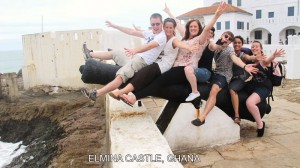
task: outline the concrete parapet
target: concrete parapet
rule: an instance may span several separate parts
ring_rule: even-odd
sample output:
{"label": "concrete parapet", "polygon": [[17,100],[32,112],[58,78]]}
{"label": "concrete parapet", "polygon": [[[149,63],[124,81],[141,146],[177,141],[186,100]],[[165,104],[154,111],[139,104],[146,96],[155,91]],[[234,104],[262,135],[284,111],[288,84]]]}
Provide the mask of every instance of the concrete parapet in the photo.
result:
{"label": "concrete parapet", "polygon": [[108,96],[106,98],[107,135],[109,148],[109,153],[113,156],[115,156],[123,160],[116,161],[112,161],[110,166],[114,168],[119,168],[128,167],[132,168],[149,167],[157,167],[161,168],[168,167],[172,168],[183,167],[179,162],[172,161],[166,160],[173,154],[166,140],[159,131],[151,117],[146,113],[146,108],[143,106],[138,108],[137,104],[132,108],[122,102],[115,100]]}
{"label": "concrete parapet", "polygon": [[0,75],[0,91],[0,98],[4,98],[7,102],[14,102],[18,101],[19,97],[19,93],[17,81],[17,74],[15,73],[5,73]]}
{"label": "concrete parapet", "polygon": [[107,48],[111,48],[115,50],[123,50],[123,48],[133,48],[142,45],[142,39],[137,37],[127,35],[127,34],[117,31],[111,31],[99,29],[86,29],[84,30],[61,31],[53,32],[46,32],[34,34],[28,34],[22,36],[23,43],[24,63],[22,67],[24,89],[28,89],[35,86],[44,85],[78,88],[82,87],[83,83],[80,79],[81,74],[78,70],[79,67],[85,63],[82,51],[82,45],[85,41],[89,49],[93,49],[95,51],[107,51]]}
{"label": "concrete parapet", "polygon": [[[240,137],[240,127],[236,124],[234,124],[233,120],[221,110],[215,106],[206,118],[205,124],[198,127],[191,124],[192,120],[196,119],[196,114],[194,106],[190,103],[182,103],[177,110],[171,121],[168,126],[164,134],[172,150],[180,150],[192,148],[196,148],[210,146],[222,145],[232,143],[239,141]],[[203,104],[200,110],[202,113],[206,102],[204,100]]]}

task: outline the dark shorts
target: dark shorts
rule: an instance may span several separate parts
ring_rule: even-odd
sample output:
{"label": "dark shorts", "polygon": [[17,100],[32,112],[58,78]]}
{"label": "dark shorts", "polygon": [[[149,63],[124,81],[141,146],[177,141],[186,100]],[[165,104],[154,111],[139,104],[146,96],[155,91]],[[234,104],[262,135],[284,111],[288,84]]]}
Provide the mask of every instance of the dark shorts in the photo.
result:
{"label": "dark shorts", "polygon": [[215,84],[219,86],[219,87],[223,89],[224,88],[228,86],[228,84],[225,77],[221,75],[217,74],[213,74],[211,84]]}
{"label": "dark shorts", "polygon": [[239,78],[234,78],[236,79],[232,79],[229,85],[229,89],[236,91],[234,92],[238,92],[240,91],[245,87],[246,83],[247,82],[243,82],[245,81]]}
{"label": "dark shorts", "polygon": [[194,72],[197,79],[197,82],[206,82],[210,79],[211,75],[211,73],[208,69],[204,68],[194,68]]}
{"label": "dark shorts", "polygon": [[259,86],[247,85],[246,87],[246,91],[251,94],[253,93],[257,93],[261,99],[261,101],[264,100],[270,95],[271,91],[265,87],[261,86]]}

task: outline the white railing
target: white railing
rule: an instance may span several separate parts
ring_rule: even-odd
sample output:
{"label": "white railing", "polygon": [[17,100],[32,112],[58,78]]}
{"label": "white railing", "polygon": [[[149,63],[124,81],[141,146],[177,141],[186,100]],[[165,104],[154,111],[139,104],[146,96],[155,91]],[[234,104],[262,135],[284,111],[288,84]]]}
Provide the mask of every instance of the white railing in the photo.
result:
{"label": "white railing", "polygon": [[251,25],[259,26],[260,25],[277,24],[294,23],[298,23],[300,22],[300,18],[297,16],[290,16],[286,17],[273,18],[257,19],[252,19],[251,21]]}
{"label": "white railing", "polygon": [[300,45],[300,35],[289,35],[288,38],[288,44],[291,45]]}

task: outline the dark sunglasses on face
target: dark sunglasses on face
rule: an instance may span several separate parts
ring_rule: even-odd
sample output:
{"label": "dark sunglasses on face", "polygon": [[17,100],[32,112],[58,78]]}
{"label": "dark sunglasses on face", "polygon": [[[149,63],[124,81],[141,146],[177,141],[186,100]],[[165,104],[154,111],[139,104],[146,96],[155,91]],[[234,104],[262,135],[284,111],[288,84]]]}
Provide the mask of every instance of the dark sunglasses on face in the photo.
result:
{"label": "dark sunglasses on face", "polygon": [[229,36],[228,36],[226,33],[224,37],[229,40],[232,41],[233,41],[233,38]]}
{"label": "dark sunglasses on face", "polygon": [[162,23],[151,23],[151,26],[156,26],[154,25],[158,26]]}

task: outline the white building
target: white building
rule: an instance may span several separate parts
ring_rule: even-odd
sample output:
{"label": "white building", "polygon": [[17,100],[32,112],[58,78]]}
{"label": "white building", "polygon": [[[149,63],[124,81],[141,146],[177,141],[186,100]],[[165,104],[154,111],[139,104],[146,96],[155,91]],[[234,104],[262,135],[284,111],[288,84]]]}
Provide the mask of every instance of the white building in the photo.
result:
{"label": "white building", "polygon": [[[218,38],[223,32],[228,30],[232,31],[236,35],[240,35],[244,38],[246,42],[250,42],[254,40],[260,41],[264,44],[274,44],[285,43],[288,35],[300,35],[300,27],[299,0],[287,0],[283,1],[265,0],[226,0],[230,5],[219,19],[215,25],[216,31],[216,38]],[[219,0],[205,0],[203,5],[207,7],[199,8],[195,9],[179,16],[177,18],[183,21],[184,25],[189,19],[199,19],[204,26],[209,21],[216,11]]]}

